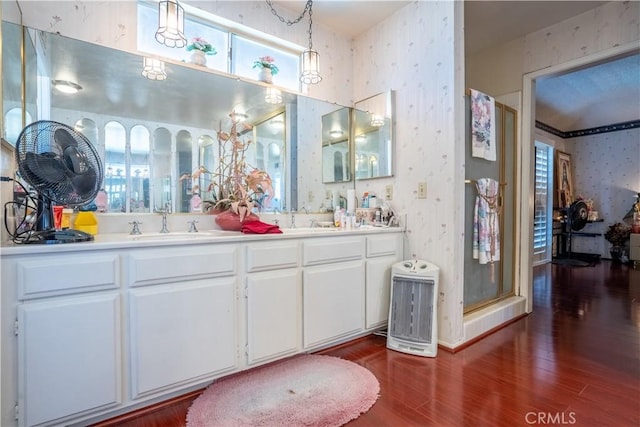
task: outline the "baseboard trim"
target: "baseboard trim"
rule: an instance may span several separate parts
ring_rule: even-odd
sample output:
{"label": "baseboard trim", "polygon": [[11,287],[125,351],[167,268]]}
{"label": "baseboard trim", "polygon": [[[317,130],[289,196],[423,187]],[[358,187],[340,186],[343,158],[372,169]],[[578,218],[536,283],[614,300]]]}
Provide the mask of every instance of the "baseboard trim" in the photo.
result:
{"label": "baseboard trim", "polygon": [[116,427],[132,421],[142,416],[161,410],[161,409],[179,404],[183,402],[191,402],[203,392],[205,388],[202,388],[176,397],[174,398],[163,401],[129,412],[117,416],[91,425],[91,427]]}

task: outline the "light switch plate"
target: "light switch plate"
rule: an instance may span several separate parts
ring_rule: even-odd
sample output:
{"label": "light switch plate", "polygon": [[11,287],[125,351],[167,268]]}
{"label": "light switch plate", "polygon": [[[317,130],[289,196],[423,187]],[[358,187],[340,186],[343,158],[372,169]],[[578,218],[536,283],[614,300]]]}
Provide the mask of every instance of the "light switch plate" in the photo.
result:
{"label": "light switch plate", "polygon": [[427,183],[425,182],[419,182],[418,185],[418,193],[417,198],[420,199],[426,199],[427,197]]}

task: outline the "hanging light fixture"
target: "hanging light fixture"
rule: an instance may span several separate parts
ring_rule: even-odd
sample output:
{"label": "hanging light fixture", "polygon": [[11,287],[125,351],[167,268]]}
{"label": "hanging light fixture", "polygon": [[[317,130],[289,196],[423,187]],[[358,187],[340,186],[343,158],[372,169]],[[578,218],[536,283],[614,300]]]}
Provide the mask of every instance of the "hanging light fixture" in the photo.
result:
{"label": "hanging light fixture", "polygon": [[151,80],[161,81],[166,79],[167,75],[165,71],[165,65],[163,61],[157,59],[145,57],[143,59],[143,67],[142,76],[143,76]]}
{"label": "hanging light fixture", "polygon": [[186,38],[184,34],[184,9],[179,5],[178,0],[165,0],[159,2],[159,25],[155,37],[158,42],[172,48],[181,48],[186,46]]}
{"label": "hanging light fixture", "polygon": [[383,126],[385,122],[384,117],[381,116],[376,114],[372,114],[371,117],[371,126],[376,127],[381,127]]}
{"label": "hanging light fixture", "polygon": [[68,94],[74,94],[81,90],[82,90],[82,86],[74,82],[65,80],[52,80],[51,82],[54,87],[59,91]]}
{"label": "hanging light fixture", "polygon": [[318,84],[322,79],[319,70],[319,55],[317,51],[313,49],[312,40],[312,0],[308,0],[309,30],[308,28],[309,42],[309,46],[307,50],[303,51],[301,55],[302,69],[300,81],[305,84]]}
{"label": "hanging light fixture", "polygon": [[265,0],[269,7],[273,15],[277,17],[282,22],[289,26],[300,22],[307,12],[309,16],[309,26],[308,30],[309,42],[308,49],[304,50],[301,55],[301,62],[302,66],[300,80],[304,84],[318,84],[322,79],[319,72],[319,53],[313,49],[312,40],[312,0],[307,0],[304,10],[295,20],[286,20],[284,17],[280,16],[274,8],[271,0]]}
{"label": "hanging light fixture", "polygon": [[264,99],[266,103],[273,104],[278,104],[282,103],[283,98],[282,96],[282,92],[278,89],[274,87],[267,87],[265,93],[265,97]]}

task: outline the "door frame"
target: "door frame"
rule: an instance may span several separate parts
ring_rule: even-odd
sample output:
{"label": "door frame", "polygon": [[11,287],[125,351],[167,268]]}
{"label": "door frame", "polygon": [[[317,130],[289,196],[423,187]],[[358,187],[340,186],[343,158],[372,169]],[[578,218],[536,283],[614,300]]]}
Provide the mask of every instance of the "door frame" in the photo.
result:
{"label": "door frame", "polygon": [[520,173],[518,178],[519,194],[519,202],[517,208],[518,227],[520,231],[516,236],[517,242],[516,247],[520,249],[517,275],[520,286],[520,294],[526,298],[526,312],[530,313],[533,309],[533,259],[532,255],[533,243],[534,182],[534,168],[531,160],[534,156],[535,126],[535,95],[536,79],[555,74],[560,74],[573,69],[579,68],[615,57],[640,51],[637,41],[621,45],[532,72],[523,75],[522,142],[518,155],[518,162]]}

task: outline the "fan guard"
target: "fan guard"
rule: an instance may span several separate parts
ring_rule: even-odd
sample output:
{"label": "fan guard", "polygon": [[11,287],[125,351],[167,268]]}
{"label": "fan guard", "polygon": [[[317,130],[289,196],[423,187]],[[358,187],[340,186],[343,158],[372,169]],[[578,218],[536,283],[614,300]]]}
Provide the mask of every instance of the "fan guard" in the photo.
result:
{"label": "fan guard", "polygon": [[21,176],[38,192],[38,219],[36,223],[36,232],[27,239],[25,243],[59,243],[92,240],[94,236],[75,230],[57,231],[53,229],[53,215],[51,202],[72,207],[81,206],[93,200],[101,187],[103,178],[103,167],[97,152],[91,143],[83,134],[64,124],[53,121],[35,121],[23,129],[18,137],[16,145],[16,159]]}
{"label": "fan guard", "polygon": [[588,221],[588,208],[585,202],[580,200],[571,204],[568,210],[567,215],[567,219],[572,230],[574,231],[578,231],[585,227]]}

